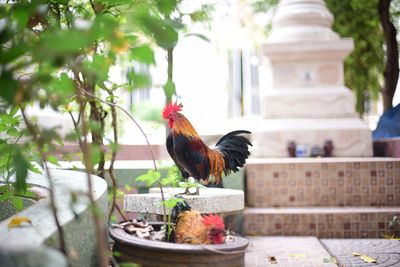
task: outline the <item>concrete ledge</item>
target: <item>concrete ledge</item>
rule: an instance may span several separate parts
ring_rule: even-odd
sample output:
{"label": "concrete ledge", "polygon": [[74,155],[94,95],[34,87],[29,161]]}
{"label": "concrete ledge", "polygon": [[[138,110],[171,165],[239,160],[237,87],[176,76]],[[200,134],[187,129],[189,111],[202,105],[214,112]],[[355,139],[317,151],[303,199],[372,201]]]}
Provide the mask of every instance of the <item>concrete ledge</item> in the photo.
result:
{"label": "concrete ledge", "polygon": [[[63,228],[64,227],[68,253],[73,256],[71,266],[95,266],[97,257],[95,231],[88,199],[85,197],[80,197],[78,202],[74,206],[74,211],[79,216],[77,220],[71,209],[71,192],[76,192],[80,195],[86,194],[88,190],[86,173],[81,172],[51,169],[55,189],[56,203],[58,210],[58,217]],[[19,213],[18,216],[27,216],[32,222],[32,226],[9,229],[7,226],[9,219],[0,222],[0,243],[9,246],[13,245],[18,246],[22,245],[31,246],[46,245],[57,248],[58,246],[58,234],[51,210],[49,208],[49,199],[45,198]],[[93,195],[99,210],[101,218],[103,222],[103,230],[107,231],[107,212],[108,208],[107,197],[107,185],[105,181],[99,177],[91,175],[93,187]],[[47,177],[41,175],[30,173],[27,178],[27,183],[33,185],[45,188],[49,188]]]}
{"label": "concrete ledge", "polygon": [[[212,213],[225,213],[239,211],[244,209],[244,192],[241,190],[226,189],[218,188],[200,188],[200,193],[197,197],[196,195],[183,196],[192,208],[203,214]],[[144,213],[148,212],[152,214],[163,214],[161,200],[161,195],[158,188],[152,188],[148,194],[127,194],[124,198],[124,210],[130,212],[135,212]],[[164,193],[165,193],[166,198],[175,194],[183,192],[183,188],[166,188]]]}

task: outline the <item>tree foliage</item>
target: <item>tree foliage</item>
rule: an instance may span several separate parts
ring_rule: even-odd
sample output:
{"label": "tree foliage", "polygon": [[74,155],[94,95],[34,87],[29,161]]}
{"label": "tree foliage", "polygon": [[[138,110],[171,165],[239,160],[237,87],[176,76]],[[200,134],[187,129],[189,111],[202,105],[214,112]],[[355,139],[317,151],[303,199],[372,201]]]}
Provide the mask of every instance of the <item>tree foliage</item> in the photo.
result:
{"label": "tree foliage", "polygon": [[[384,83],[382,91],[383,107],[385,112],[393,107],[393,100],[394,96],[397,86],[399,75],[399,51],[397,39],[397,30],[394,24],[394,13],[399,13],[397,12],[391,11],[391,6],[392,0],[379,0],[378,8],[378,12],[380,16],[381,25],[383,30],[385,43],[386,59],[385,57]],[[398,8],[399,2],[396,0],[394,8]]]}
{"label": "tree foliage", "polygon": [[326,2],[328,7],[333,14],[335,19],[333,26],[333,30],[343,37],[352,37],[354,41],[354,51],[345,59],[345,83],[350,89],[354,91],[356,98],[356,109],[361,115],[368,111],[369,103],[373,100],[377,99],[382,88],[384,64],[384,49],[383,34],[377,7],[378,5],[378,0],[363,1],[357,0],[342,1],[328,0]]}
{"label": "tree foliage", "polygon": [[[120,90],[132,91],[150,84],[151,80],[147,73],[135,68],[131,68],[125,72],[122,82],[115,82],[109,75],[111,69],[122,62],[132,64],[155,65],[154,49],[158,47],[167,50],[175,47],[179,39],[179,34],[186,28],[180,19],[183,15],[178,11],[182,0],[70,0],[40,1],[21,0],[9,1],[0,5],[0,171],[4,185],[0,186],[0,201],[11,200],[17,208],[21,208],[21,204],[15,196],[30,195],[26,181],[28,170],[39,172],[35,161],[46,171],[48,163],[58,164],[57,153],[64,139],[55,128],[41,127],[34,118],[27,113],[27,108],[34,105],[44,108],[50,108],[59,113],[64,113],[70,116],[75,129],[64,138],[79,144],[82,158],[88,173],[95,173],[103,178],[108,170],[115,188],[116,184],[113,172],[113,164],[118,146],[118,140],[116,104]],[[100,252],[107,246],[100,244],[103,240],[98,217],[94,211],[93,216],[97,231],[100,260],[100,266],[106,266],[105,253]],[[185,15],[191,17],[194,22],[206,17],[207,9],[203,7]],[[54,202],[54,195],[50,194],[52,211],[57,225],[57,212]],[[58,224],[60,236],[60,249],[65,252],[62,230]],[[111,166],[107,171],[104,164],[107,157],[111,159]],[[112,139],[106,138],[107,127],[113,130]],[[50,183],[50,191],[52,193],[50,172],[47,172]],[[90,192],[88,197],[96,211]]]}

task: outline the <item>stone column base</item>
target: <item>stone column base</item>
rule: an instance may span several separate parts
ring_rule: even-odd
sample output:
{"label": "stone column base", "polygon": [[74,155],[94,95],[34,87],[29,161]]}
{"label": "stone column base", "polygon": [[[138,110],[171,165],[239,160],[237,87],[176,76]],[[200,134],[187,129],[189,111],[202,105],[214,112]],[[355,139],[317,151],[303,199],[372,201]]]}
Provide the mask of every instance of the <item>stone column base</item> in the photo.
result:
{"label": "stone column base", "polygon": [[257,122],[253,121],[251,126],[248,128],[252,130],[252,140],[254,144],[254,148],[251,153],[252,157],[288,157],[287,144],[290,141],[294,141],[300,145],[307,145],[310,149],[315,146],[323,147],[325,140],[332,140],[334,145],[333,156],[338,157],[365,157],[372,156],[372,139],[371,132],[367,125],[363,123],[361,119],[355,117],[353,118],[337,118],[315,119],[261,119]]}

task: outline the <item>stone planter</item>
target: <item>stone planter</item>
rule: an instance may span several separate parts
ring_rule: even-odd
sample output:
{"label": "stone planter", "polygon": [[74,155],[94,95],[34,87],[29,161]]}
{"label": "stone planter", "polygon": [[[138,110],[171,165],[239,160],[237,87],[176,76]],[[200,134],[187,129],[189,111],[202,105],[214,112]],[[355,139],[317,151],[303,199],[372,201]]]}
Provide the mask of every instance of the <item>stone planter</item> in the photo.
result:
{"label": "stone planter", "polygon": [[120,229],[110,229],[109,232],[115,243],[113,250],[118,255],[117,260],[120,263],[128,262],[140,264],[143,267],[199,267],[203,266],[234,267],[239,267],[244,266],[244,261],[245,251],[249,243],[247,239],[240,237],[235,237],[234,241],[226,244],[216,245],[200,245],[180,244],[148,240],[139,238],[131,235]]}
{"label": "stone planter", "polygon": [[[18,259],[24,255],[23,251],[14,248],[23,248],[31,253],[26,254],[30,257],[42,257],[43,261],[46,253],[41,250],[36,250],[37,246],[46,247],[53,247],[58,248],[58,233],[52,212],[49,208],[49,199],[48,195],[49,189],[48,178],[44,175],[29,173],[26,180],[27,184],[33,187],[29,189],[37,194],[38,200],[24,199],[25,209],[17,213],[9,203],[0,203],[0,266],[18,266],[15,264],[2,264],[3,255],[8,255],[9,259]],[[52,175],[56,205],[58,209],[58,217],[61,226],[64,230],[68,253],[74,256],[69,263],[72,266],[97,266],[97,261],[98,257],[97,252],[95,230],[92,218],[91,206],[86,197],[79,198],[79,200],[74,206],[75,215],[71,209],[71,192],[80,192],[85,195],[88,190],[86,173],[66,170],[52,169],[50,171]],[[107,196],[107,185],[103,178],[91,175],[93,190],[93,196],[98,208],[99,214],[102,221],[102,229],[105,233],[107,229],[107,213],[108,209]],[[9,229],[7,225],[13,215],[28,217],[32,223],[30,226]],[[46,266],[63,266],[60,263]],[[35,262],[28,266],[38,266]],[[74,216],[79,215],[78,221]],[[0,176],[0,185],[3,182]]]}

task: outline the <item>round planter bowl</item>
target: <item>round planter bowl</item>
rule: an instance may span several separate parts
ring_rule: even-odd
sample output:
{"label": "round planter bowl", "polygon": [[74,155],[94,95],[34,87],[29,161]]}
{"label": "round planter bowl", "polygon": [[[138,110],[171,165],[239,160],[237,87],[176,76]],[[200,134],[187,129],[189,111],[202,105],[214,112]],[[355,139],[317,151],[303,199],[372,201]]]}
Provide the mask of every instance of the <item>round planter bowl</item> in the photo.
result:
{"label": "round planter bowl", "polygon": [[165,242],[153,241],[136,237],[125,232],[125,230],[113,228],[108,232],[115,242],[113,250],[117,254],[116,258],[119,263],[125,263],[127,262],[139,264],[143,267],[208,267],[212,266],[225,267],[244,267],[244,261],[245,251],[249,243],[247,239],[235,235],[234,241],[225,244],[217,245],[200,245],[180,244]]}

